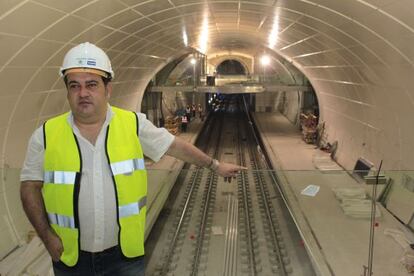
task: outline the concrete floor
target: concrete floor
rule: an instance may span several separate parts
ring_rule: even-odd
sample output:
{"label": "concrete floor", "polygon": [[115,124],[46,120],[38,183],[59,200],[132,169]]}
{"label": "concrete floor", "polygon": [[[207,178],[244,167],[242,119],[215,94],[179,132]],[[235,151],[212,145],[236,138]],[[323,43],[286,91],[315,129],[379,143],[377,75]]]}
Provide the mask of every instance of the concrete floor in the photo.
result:
{"label": "concrete floor", "polygon": [[[309,145],[303,142],[299,131],[281,114],[257,113],[254,116],[273,165],[277,170],[289,204],[304,237],[311,255],[315,257],[317,266],[323,271],[329,270],[332,275],[363,275],[363,267],[368,261],[368,251],[370,223],[369,219],[357,219],[346,216],[341,209],[338,201],[332,191],[333,187],[356,187],[367,186],[357,181],[337,165],[337,170],[326,172],[319,171],[315,166],[315,158],[328,156],[328,154],[316,149],[314,145]],[[391,238],[384,235],[384,230],[388,228],[399,228],[403,225],[395,219],[382,205],[380,209],[382,216],[377,220],[379,224],[375,232],[373,274],[386,276],[409,275],[400,263],[403,252],[402,248]],[[318,194],[314,197],[301,195],[301,191],[309,184],[321,186]],[[365,187],[368,191],[370,187]]]}

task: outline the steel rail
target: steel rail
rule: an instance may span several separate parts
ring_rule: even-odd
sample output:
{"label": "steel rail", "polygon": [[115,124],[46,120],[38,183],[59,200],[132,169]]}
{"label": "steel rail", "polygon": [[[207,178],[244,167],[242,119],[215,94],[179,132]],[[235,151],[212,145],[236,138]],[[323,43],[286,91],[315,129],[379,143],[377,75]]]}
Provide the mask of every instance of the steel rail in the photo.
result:
{"label": "steel rail", "polygon": [[[189,190],[178,222],[173,236],[170,243],[160,275],[168,275],[169,267],[173,258],[176,247],[179,237],[179,235],[182,230],[184,224],[184,220],[188,213],[189,208],[193,194],[197,192],[198,185],[196,185],[199,180],[199,176],[201,176],[203,172],[203,168],[197,168],[194,172],[191,178],[192,180],[190,184],[190,190]],[[208,119],[209,123],[208,128],[213,124],[214,120],[210,121]],[[210,137],[212,132],[208,132]],[[207,144],[204,149],[208,148]]]}
{"label": "steel rail", "polygon": [[270,205],[263,186],[265,185],[264,181],[262,180],[262,176],[260,171],[259,162],[257,159],[256,153],[252,146],[250,146],[249,149],[250,156],[253,164],[252,165],[257,182],[260,191],[260,195],[263,200],[264,208],[269,228],[270,226],[270,233],[272,241],[275,251],[276,255],[279,265],[279,271],[281,276],[285,276],[288,274],[285,267],[280,249],[279,242],[274,225],[274,221],[270,213]]}
{"label": "steel rail", "polygon": [[[210,171],[208,180],[209,178],[208,184],[207,182],[208,187],[203,199],[204,205],[202,212],[201,222],[198,231],[198,235],[196,241],[196,248],[191,271],[190,275],[194,276],[198,274],[199,265],[201,257],[204,240],[207,219],[210,206],[213,189],[215,189],[217,182],[217,176],[214,172]],[[220,124],[217,138],[214,151],[213,158],[218,158],[219,154],[219,143],[221,138],[222,132],[222,120],[219,120]]]}
{"label": "steel rail", "polygon": [[[257,275],[256,262],[255,257],[254,259],[253,240],[251,230],[252,229],[251,225],[252,225],[250,216],[249,215],[248,193],[248,189],[247,172],[242,170],[240,180],[241,178],[241,183],[240,187],[242,194],[243,199],[242,201],[243,209],[244,209],[245,231],[247,236],[248,254],[249,265],[250,275]],[[243,152],[241,143],[239,138],[238,153],[241,165],[246,167],[247,166]],[[241,129],[240,127],[237,129]],[[240,138],[240,134],[238,137]]]}

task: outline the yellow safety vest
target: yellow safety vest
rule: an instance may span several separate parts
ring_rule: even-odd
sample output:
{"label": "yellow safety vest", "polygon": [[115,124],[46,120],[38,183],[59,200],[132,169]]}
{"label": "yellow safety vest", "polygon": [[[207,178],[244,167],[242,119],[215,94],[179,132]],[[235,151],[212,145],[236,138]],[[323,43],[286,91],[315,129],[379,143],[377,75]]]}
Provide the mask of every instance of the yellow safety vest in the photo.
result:
{"label": "yellow safety vest", "polygon": [[[82,169],[82,163],[81,154],[77,139],[67,119],[68,112],[49,120],[43,125],[45,143],[44,166],[44,183],[42,192],[49,223],[63,242],[64,250],[60,260],[69,267],[77,264],[80,248],[79,244],[80,238],[78,213],[83,211],[78,209],[78,202]],[[115,185],[119,231],[118,239],[123,255],[130,258],[144,255],[144,237],[146,210],[147,178],[142,151],[138,136],[138,119],[135,113],[113,107],[114,115],[108,127],[106,135],[106,153]]]}

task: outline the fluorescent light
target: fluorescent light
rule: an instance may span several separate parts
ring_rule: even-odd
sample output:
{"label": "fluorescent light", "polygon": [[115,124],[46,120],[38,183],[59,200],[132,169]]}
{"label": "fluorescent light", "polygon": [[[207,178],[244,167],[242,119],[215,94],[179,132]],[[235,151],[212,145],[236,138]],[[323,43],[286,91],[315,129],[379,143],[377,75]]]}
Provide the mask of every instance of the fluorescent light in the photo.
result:
{"label": "fluorescent light", "polygon": [[196,65],[196,59],[195,58],[191,58],[190,61],[190,63],[194,65],[195,63]]}
{"label": "fluorescent light", "polygon": [[270,57],[267,55],[263,55],[260,60],[262,65],[265,66],[269,64],[270,62]]}
{"label": "fluorescent light", "polygon": [[185,28],[183,28],[183,33],[182,33],[184,45],[187,47],[188,45],[188,38]]}
{"label": "fluorescent light", "polygon": [[277,14],[274,19],[272,28],[268,38],[268,42],[269,48],[273,49],[276,44],[277,44],[279,32],[279,17]]}
{"label": "fluorescent light", "polygon": [[207,46],[209,33],[208,26],[208,19],[207,15],[205,15],[203,21],[201,28],[201,30],[199,40],[199,48],[201,53],[205,54],[207,50]]}

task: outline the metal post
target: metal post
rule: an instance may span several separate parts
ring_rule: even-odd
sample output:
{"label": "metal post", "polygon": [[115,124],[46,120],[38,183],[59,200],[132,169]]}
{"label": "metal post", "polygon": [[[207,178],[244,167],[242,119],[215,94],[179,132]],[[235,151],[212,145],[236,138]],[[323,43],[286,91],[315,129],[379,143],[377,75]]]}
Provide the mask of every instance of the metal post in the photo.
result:
{"label": "metal post", "polygon": [[381,160],[377,173],[376,178],[375,184],[373,185],[371,199],[371,204],[372,202],[371,209],[371,222],[370,233],[369,250],[368,261],[368,265],[367,269],[364,269],[364,273],[367,272],[366,276],[370,276],[373,275],[372,269],[373,265],[373,257],[374,241],[375,225],[376,205],[376,201],[377,187],[379,180],[379,176],[382,165],[383,160]]}
{"label": "metal post", "polygon": [[263,85],[266,81],[266,73],[265,69],[266,65],[263,65]]}
{"label": "metal post", "polygon": [[195,62],[193,65],[193,86],[195,89],[196,85],[196,75],[195,66]]}

